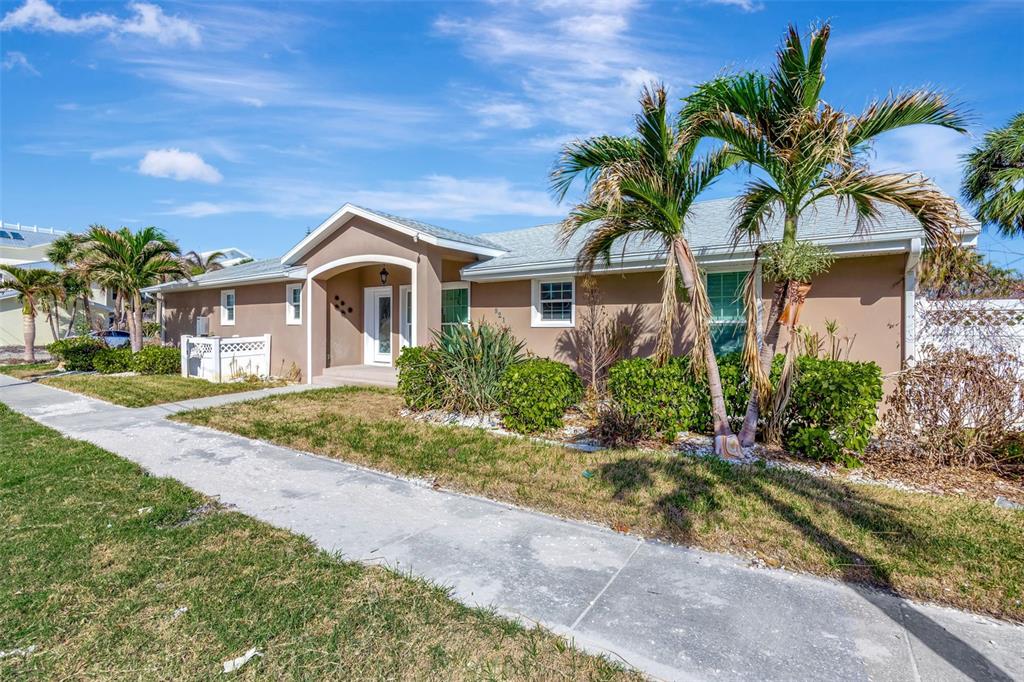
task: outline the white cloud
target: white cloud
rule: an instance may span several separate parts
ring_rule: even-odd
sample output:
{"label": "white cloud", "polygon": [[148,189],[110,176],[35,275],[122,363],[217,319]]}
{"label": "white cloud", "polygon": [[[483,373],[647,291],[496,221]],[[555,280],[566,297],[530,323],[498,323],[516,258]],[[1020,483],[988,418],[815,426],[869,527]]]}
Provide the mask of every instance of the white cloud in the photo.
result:
{"label": "white cloud", "polygon": [[27,57],[24,53],[16,51],[9,51],[5,53],[2,66],[5,71],[10,71],[16,68],[19,68],[32,75],[39,76],[39,72],[29,61]]}
{"label": "white cloud", "polygon": [[748,13],[760,11],[764,8],[764,3],[757,0],[704,0],[709,4],[723,5],[735,7],[743,11]]}
{"label": "white cloud", "polygon": [[947,129],[934,126],[917,126],[896,130],[882,135],[874,143],[875,158],[869,163],[872,170],[881,171],[919,172],[929,178],[948,194],[958,197],[963,168],[961,156],[969,151],[972,145],[971,137]]}
{"label": "white cloud", "polygon": [[177,206],[167,210],[167,214],[197,218],[236,213],[261,213],[284,217],[297,216],[325,217],[347,202],[350,202],[411,217],[430,220],[444,226],[450,221],[474,220],[488,216],[520,215],[527,219],[556,217],[562,213],[545,192],[518,186],[505,178],[459,178],[443,175],[431,175],[412,181],[387,183],[384,188],[376,190],[346,189],[319,184],[267,178],[250,184],[247,188],[255,198],[250,200],[200,201]]}
{"label": "white cloud", "polygon": [[[434,27],[439,34],[459,40],[470,57],[494,68],[503,92],[484,98],[485,106],[468,106],[486,125],[494,125],[494,114],[513,112],[512,122],[523,128],[550,123],[576,133],[587,130],[625,131],[630,125],[641,85],[671,72],[681,77],[679,64],[670,64],[659,47],[659,38],[647,29],[641,40],[633,28],[638,3],[632,1],[587,3],[550,1],[533,4],[517,3],[495,4],[488,15],[469,17],[446,15],[435,20]],[[492,108],[498,102],[502,110]]]}
{"label": "white cloud", "polygon": [[184,152],[176,148],[149,150],[139,162],[138,169],[139,174],[157,177],[170,178],[180,181],[194,180],[207,183],[218,183],[224,178],[218,170],[204,161],[198,154],[191,152]]}
{"label": "white cloud", "polygon": [[201,41],[198,27],[188,20],[165,14],[159,6],[143,2],[132,3],[127,6],[132,13],[130,17],[122,19],[107,13],[87,13],[76,18],[64,16],[45,0],[26,0],[22,6],[7,13],[0,22],[0,30],[16,30],[76,34],[92,32],[104,32],[111,36],[129,35],[153,39],[164,45],[173,45],[181,43],[197,46]]}
{"label": "white cloud", "polygon": [[534,117],[529,106],[523,103],[494,101],[473,107],[474,112],[480,117],[482,124],[486,127],[499,127],[517,129],[524,129],[534,126]]}

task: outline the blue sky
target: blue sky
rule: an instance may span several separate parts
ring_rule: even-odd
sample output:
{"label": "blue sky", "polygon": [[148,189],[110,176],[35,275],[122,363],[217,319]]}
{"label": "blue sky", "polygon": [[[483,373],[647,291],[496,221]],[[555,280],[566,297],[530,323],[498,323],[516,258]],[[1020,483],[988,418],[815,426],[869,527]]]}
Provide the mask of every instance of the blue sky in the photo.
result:
{"label": "blue sky", "polygon": [[[549,222],[565,212],[547,193],[547,174],[562,143],[578,136],[628,131],[641,84],[661,79],[680,97],[695,83],[729,69],[766,68],[789,21],[806,30],[813,21],[832,20],[825,98],[853,112],[892,89],[928,85],[946,90],[972,114],[972,138],[926,127],[893,133],[875,146],[874,168],[921,170],[952,194],[959,184],[958,158],[989,128],[1005,124],[1024,100],[1024,3],[798,2],[731,0],[662,3],[621,0],[469,3],[378,3],[62,2],[0,1],[0,116],[0,209],[4,220],[78,230],[92,224],[162,227],[187,249],[239,246],[262,258],[281,254],[346,200],[473,233]],[[988,231],[981,244],[995,261],[1024,267],[1024,241],[1001,239]],[[712,188],[706,198],[729,196],[743,183],[735,174]]]}

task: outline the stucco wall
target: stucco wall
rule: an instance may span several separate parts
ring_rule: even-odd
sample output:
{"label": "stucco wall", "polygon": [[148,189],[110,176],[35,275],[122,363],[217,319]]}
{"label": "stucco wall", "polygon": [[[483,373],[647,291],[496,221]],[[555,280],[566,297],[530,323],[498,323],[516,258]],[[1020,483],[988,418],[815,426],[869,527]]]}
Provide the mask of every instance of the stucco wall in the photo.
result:
{"label": "stucco wall", "polygon": [[[874,360],[887,373],[899,370],[902,359],[902,296],[905,255],[898,255],[838,260],[829,273],[816,280],[799,322],[823,334],[825,320],[834,319],[840,323],[840,336],[854,336],[850,360]],[[576,360],[572,329],[531,327],[531,286],[530,279],[491,283],[473,283],[471,293],[472,318],[510,325],[515,334],[526,341],[529,350],[543,357],[550,357],[573,364]],[[621,324],[628,324],[633,331],[628,356],[649,355],[654,348],[660,304],[660,273],[646,272],[620,275],[604,275],[596,277],[600,299],[607,314]],[[584,302],[577,277],[577,322]],[[772,284],[765,282],[762,289],[766,307],[772,293]],[[676,345],[676,353],[685,351],[689,344],[688,338],[681,338]]]}
{"label": "stucco wall", "polygon": [[[236,298],[235,325],[222,325],[220,318],[220,289],[212,289],[165,293],[163,316],[166,341],[179,345],[181,334],[195,334],[195,318],[205,315],[210,318],[210,334],[222,336],[254,336],[271,333],[271,366],[274,374],[281,374],[287,371],[293,362],[305,373],[305,325],[286,325],[286,282],[244,285],[227,286],[223,288],[234,290]],[[303,310],[303,324],[309,311]]]}

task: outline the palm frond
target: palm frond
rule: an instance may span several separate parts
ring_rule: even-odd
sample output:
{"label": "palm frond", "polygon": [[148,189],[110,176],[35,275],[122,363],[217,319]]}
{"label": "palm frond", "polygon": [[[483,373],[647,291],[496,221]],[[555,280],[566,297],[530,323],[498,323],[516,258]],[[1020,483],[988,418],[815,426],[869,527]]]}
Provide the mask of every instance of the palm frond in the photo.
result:
{"label": "palm frond", "polygon": [[733,211],[735,218],[733,229],[734,242],[737,243],[745,237],[752,243],[760,239],[765,229],[774,217],[776,210],[783,207],[783,197],[777,188],[764,180],[757,179],[748,183],[742,193],[734,202]]}
{"label": "palm frond", "polygon": [[929,246],[934,248],[947,247],[958,242],[957,229],[965,226],[965,220],[954,200],[921,175],[906,173],[874,174],[862,168],[856,168],[837,177],[826,178],[818,190],[810,196],[805,206],[810,205],[819,198],[833,195],[846,209],[852,204],[857,210],[859,222],[861,217],[877,219],[880,214],[879,204],[895,206],[914,216],[921,226]]}
{"label": "palm frond", "polygon": [[576,140],[565,145],[549,177],[551,191],[559,202],[563,200],[574,182],[582,176],[585,185],[589,185],[602,170],[613,164],[628,162],[639,158],[641,154],[638,141],[630,138],[611,136],[599,136],[583,140]]}
{"label": "palm frond", "polygon": [[967,119],[961,111],[941,92],[929,90],[916,90],[891,94],[883,100],[871,103],[863,113],[852,119],[848,135],[851,147],[857,147],[882,133],[908,126],[922,124],[936,125],[954,130],[962,133],[966,132]]}

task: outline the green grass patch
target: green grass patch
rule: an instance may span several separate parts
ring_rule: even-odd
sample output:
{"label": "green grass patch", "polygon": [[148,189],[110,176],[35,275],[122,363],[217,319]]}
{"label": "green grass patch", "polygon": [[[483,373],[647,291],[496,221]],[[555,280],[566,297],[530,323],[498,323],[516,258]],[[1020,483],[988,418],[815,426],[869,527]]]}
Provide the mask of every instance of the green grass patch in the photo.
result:
{"label": "green grass patch", "polygon": [[0,365],[0,374],[7,375],[19,379],[31,379],[46,375],[55,371],[57,367],[57,362],[38,362],[34,363],[24,363],[18,364]]}
{"label": "green grass patch", "polygon": [[214,679],[221,676],[221,664],[255,646],[265,655],[251,660],[235,677],[246,679],[607,679],[634,678],[604,659],[586,655],[542,629],[527,629],[484,610],[466,608],[450,599],[444,590],[381,568],[340,561],[304,539],[234,512],[217,509],[210,500],[170,479],[151,477],[134,465],[90,444],[66,438],[0,405],[0,604],[0,651],[35,646],[31,655],[0,658],[0,678],[69,679]]}
{"label": "green grass patch", "polygon": [[113,376],[93,374],[82,374],[54,377],[43,380],[45,384],[97,398],[123,406],[135,408],[170,402],[175,402],[218,395],[256,390],[284,384],[267,382],[255,383],[246,382],[214,383],[201,379],[170,375]]}
{"label": "green grass patch", "polygon": [[689,545],[759,557],[768,564],[888,588],[905,595],[1016,619],[1024,619],[1024,513],[962,498],[910,493],[880,486],[856,485],[793,471],[759,466],[734,466],[713,458],[696,458],[656,452],[613,450],[589,453],[533,441],[496,436],[481,430],[425,424],[400,416],[401,398],[393,392],[341,387],[300,393],[179,414],[177,419],[301,449],[400,474],[434,478],[443,486]]}

